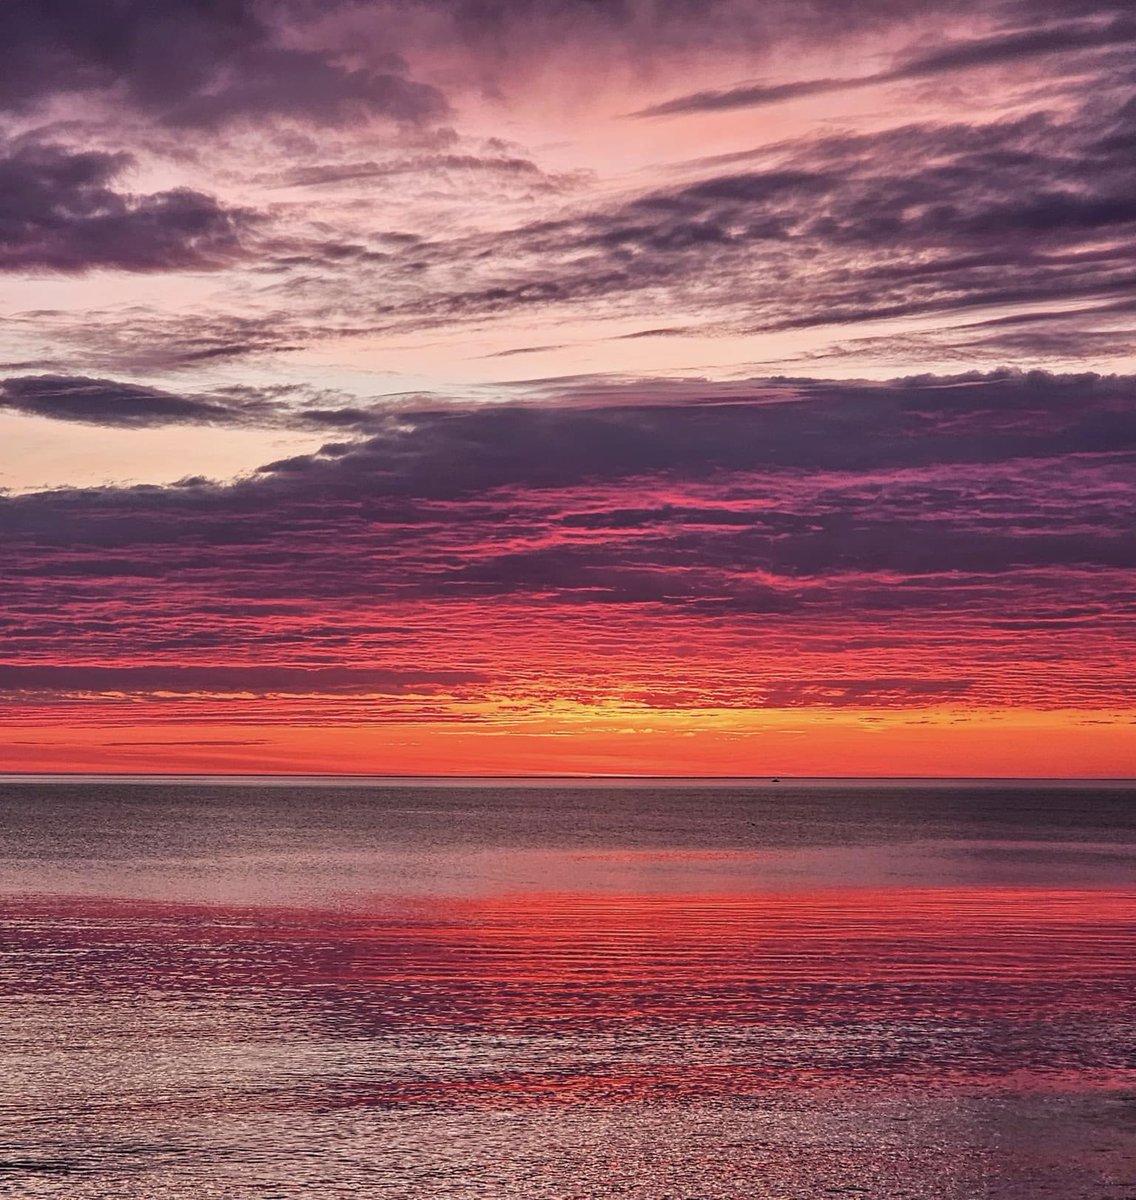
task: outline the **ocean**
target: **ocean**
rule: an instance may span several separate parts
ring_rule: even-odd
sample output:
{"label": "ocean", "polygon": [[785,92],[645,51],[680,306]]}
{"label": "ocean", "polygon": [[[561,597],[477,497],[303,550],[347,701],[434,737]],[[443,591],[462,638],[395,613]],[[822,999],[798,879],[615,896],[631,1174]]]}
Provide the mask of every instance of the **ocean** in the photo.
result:
{"label": "ocean", "polygon": [[338,1197],[696,1200],[805,1200],[842,1194],[943,1200],[1136,1198],[1136,788],[1123,782],[162,779],[0,779],[0,1196],[130,1200]]}

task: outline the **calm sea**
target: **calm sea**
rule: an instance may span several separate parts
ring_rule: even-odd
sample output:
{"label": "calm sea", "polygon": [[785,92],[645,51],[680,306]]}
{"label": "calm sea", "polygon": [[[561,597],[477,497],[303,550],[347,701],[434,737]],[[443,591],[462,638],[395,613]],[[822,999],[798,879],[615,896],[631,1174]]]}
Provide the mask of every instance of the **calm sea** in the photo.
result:
{"label": "calm sea", "polygon": [[947,1199],[1136,1198],[1136,790],[1125,784],[732,783],[280,781],[0,781],[0,1196],[74,1198],[592,1198],[796,1200],[843,1195]]}

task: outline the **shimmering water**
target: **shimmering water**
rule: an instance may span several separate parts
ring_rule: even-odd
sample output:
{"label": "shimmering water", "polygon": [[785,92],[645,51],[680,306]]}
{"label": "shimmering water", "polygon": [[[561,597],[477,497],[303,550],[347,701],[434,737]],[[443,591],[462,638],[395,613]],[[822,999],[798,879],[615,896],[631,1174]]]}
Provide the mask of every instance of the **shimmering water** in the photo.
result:
{"label": "shimmering water", "polygon": [[90,781],[0,783],[0,1142],[0,1195],[91,1198],[242,1197],[626,1197],[679,1200],[865,1197],[1136,1198],[1136,792],[1122,785],[713,784],[245,785]]}

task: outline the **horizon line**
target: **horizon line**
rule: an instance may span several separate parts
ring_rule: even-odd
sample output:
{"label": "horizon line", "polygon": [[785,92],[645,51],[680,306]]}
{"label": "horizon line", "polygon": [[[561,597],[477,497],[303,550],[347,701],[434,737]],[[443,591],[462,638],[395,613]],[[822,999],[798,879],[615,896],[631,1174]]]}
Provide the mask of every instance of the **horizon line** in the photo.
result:
{"label": "horizon line", "polygon": [[745,775],[572,772],[486,773],[416,773],[290,772],[256,771],[247,772],[201,771],[162,772],[133,771],[0,771],[0,782],[39,779],[109,779],[168,780],[182,779],[283,780],[297,779],[410,782],[438,780],[453,781],[641,781],[648,782],[693,781],[782,783],[801,782],[997,782],[1107,782],[1136,784],[1136,776],[1052,775],[812,775],[772,773]]}

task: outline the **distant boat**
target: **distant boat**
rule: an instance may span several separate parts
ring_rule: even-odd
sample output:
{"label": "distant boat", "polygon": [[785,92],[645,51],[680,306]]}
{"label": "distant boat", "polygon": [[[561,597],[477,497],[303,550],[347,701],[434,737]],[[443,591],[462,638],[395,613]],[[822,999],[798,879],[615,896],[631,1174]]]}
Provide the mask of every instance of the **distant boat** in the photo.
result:
{"label": "distant boat", "polygon": [[772,777],[771,780],[772,783],[780,783],[781,781],[779,777]]}

